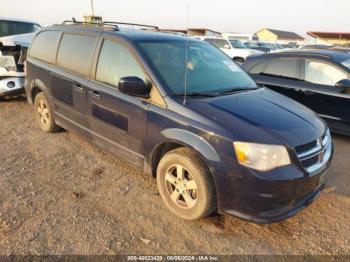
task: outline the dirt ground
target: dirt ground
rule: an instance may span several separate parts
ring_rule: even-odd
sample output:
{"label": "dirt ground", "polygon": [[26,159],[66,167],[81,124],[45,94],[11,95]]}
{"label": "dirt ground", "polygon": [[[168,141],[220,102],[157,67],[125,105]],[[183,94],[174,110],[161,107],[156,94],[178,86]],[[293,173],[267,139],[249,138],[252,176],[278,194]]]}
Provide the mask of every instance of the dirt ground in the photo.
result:
{"label": "dirt ground", "polygon": [[350,151],[350,138],[334,136],[335,153],[327,188],[320,198],[305,210],[287,221],[270,225],[258,225],[227,216],[218,216],[194,222],[185,222],[173,216],[163,204],[157,192],[156,182],[152,177],[142,174],[92,145],[72,133],[62,132],[55,134],[45,134],[37,128],[31,108],[23,98],[0,103],[0,255],[15,254],[19,255],[36,254],[46,255],[91,254],[127,254],[158,255],[175,254],[179,255],[212,254],[219,255],[230,254],[350,254],[350,162],[348,158]]}

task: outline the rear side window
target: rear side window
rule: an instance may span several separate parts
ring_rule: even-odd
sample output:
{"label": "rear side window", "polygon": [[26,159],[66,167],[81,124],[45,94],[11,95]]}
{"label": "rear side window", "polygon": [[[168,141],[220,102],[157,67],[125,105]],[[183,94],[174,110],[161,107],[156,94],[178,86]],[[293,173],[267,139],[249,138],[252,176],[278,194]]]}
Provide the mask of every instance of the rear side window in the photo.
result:
{"label": "rear side window", "polygon": [[57,49],[57,47],[61,33],[60,31],[43,31],[37,35],[32,45],[30,52],[30,56],[37,59],[42,60],[49,63],[54,63]]}
{"label": "rear side window", "polygon": [[64,34],[60,44],[57,60],[57,64],[75,73],[80,74],[85,76],[89,75],[90,66],[94,50],[96,39],[95,37],[85,36],[82,35]]}
{"label": "rear side window", "polygon": [[270,75],[273,75],[279,77],[286,77],[296,79],[300,79],[300,60],[298,59],[289,58],[287,59],[281,59],[271,60],[264,70],[263,73]]}
{"label": "rear side window", "polygon": [[96,74],[96,80],[113,86],[117,86],[119,82],[120,78],[125,77],[133,76],[138,77],[146,82],[146,76],[140,65],[139,65],[134,57],[127,48],[120,44],[106,40],[105,40],[101,49],[98,62]]}

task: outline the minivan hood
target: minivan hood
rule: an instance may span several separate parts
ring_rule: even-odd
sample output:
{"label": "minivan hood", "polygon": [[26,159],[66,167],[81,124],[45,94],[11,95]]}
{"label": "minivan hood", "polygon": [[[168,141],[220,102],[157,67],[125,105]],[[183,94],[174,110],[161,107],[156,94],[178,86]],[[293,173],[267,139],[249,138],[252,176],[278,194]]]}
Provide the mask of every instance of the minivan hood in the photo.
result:
{"label": "minivan hood", "polygon": [[244,141],[260,143],[283,143],[291,147],[299,146],[315,140],[321,137],[326,132],[326,127],[322,120],[313,112],[297,102],[268,89],[262,88],[257,90],[243,92],[230,95],[202,99],[194,98],[189,100],[187,106],[192,110],[204,116],[208,117],[213,121],[220,125],[225,127],[235,138]]}

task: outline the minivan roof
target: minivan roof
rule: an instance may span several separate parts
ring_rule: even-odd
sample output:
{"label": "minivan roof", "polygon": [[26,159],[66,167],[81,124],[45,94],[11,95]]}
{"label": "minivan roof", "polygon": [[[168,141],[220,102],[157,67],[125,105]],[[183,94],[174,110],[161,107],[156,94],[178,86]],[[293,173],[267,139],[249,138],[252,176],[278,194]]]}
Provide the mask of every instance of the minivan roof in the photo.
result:
{"label": "minivan roof", "polygon": [[77,32],[95,32],[99,31],[104,30],[106,34],[110,35],[114,35],[121,36],[128,39],[132,41],[138,41],[142,40],[149,41],[177,41],[175,40],[181,41],[185,41],[188,37],[179,35],[161,32],[146,30],[141,30],[125,28],[118,28],[118,30],[110,30],[114,28],[108,27],[99,27],[95,26],[90,28],[86,26],[82,25],[54,25],[49,27],[44,28],[40,31],[57,30],[68,31],[73,30]]}

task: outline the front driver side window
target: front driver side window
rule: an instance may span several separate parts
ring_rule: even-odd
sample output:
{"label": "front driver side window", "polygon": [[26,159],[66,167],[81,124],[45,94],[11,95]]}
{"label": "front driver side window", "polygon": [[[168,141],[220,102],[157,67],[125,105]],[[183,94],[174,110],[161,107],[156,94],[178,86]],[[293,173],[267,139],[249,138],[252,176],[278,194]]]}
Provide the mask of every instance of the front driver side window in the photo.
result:
{"label": "front driver side window", "polygon": [[127,48],[120,44],[111,41],[105,40],[101,49],[98,62],[96,74],[96,80],[113,86],[117,86],[121,78],[125,77],[134,76],[139,78],[146,82],[146,77],[144,72],[141,67],[137,62],[134,56],[130,52]]}
{"label": "front driver side window", "polygon": [[305,81],[307,81],[313,83],[322,85],[335,86],[336,83],[341,80],[346,79],[349,77],[343,72],[339,69],[329,64],[322,62],[310,60],[306,60],[305,63]]}

